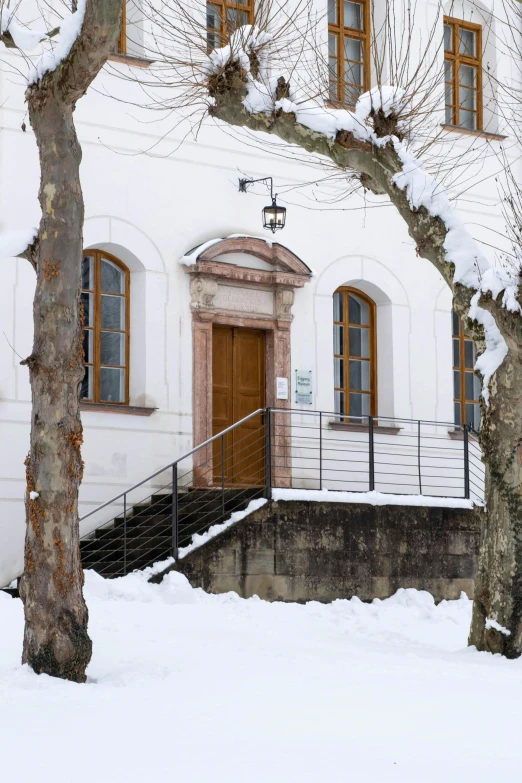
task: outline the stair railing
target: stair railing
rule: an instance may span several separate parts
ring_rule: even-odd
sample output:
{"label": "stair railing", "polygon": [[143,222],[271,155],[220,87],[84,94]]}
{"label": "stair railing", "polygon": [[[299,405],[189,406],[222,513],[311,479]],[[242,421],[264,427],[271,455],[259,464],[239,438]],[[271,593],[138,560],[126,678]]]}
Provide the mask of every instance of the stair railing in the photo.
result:
{"label": "stair railing", "polygon": [[[273,489],[337,490],[360,493],[375,491],[400,495],[417,494],[470,499],[480,503],[484,497],[484,466],[476,432],[468,425],[385,417],[359,416],[300,409],[266,407],[258,409],[82,516],[81,523],[110,507],[116,507],[108,519],[101,520],[81,540],[82,564],[106,576],[119,576],[173,556],[178,558],[186,547],[201,544],[210,526],[239,519],[238,512],[244,512],[252,500],[272,498]],[[152,487],[148,497],[134,501],[135,491],[167,472],[169,480]]]}
{"label": "stair railing", "polygon": [[[270,409],[260,408],[151,474],[128,489],[109,499],[81,517],[82,522],[110,507],[123,506],[119,516],[112,514],[111,518],[83,537],[81,542],[83,567],[94,567],[101,573],[107,575],[120,575],[171,556],[177,559],[181,548],[192,542],[193,537],[204,533],[211,525],[223,522],[236,512],[244,510],[250,501],[262,497],[269,497],[271,485],[270,460]],[[170,472],[170,481],[159,486],[145,499],[136,504],[131,500],[137,490],[166,472]],[[191,462],[186,470],[184,464],[191,458]]]}

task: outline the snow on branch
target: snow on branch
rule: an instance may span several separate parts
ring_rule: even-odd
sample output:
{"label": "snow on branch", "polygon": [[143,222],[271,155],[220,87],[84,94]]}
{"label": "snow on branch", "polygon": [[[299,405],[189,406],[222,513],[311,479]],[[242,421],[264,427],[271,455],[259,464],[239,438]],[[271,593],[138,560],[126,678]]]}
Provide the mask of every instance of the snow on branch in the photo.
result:
{"label": "snow on branch", "polygon": [[483,375],[482,393],[485,403],[489,404],[489,382],[507,354],[508,348],[492,315],[478,305],[481,293],[491,293],[494,299],[504,291],[502,306],[513,312],[520,312],[521,308],[516,298],[520,276],[511,270],[491,267],[489,263],[456,214],[443,187],[425,171],[419,161],[397,139],[393,139],[395,149],[403,165],[403,171],[392,178],[396,186],[406,191],[411,208],[425,207],[429,214],[442,220],[447,230],[444,245],[446,260],[454,265],[453,281],[478,292],[471,299],[468,317],[482,325],[485,335],[486,351],[477,358],[475,369]]}
{"label": "snow on branch", "polygon": [[[228,46],[213,51],[209,56],[204,72],[207,79],[219,77],[230,63],[239,63],[247,94],[242,103],[248,113],[273,116],[280,112],[294,115],[297,123],[332,140],[336,140],[340,132],[351,134],[355,139],[383,149],[392,144],[403,168],[390,181],[399,189],[405,191],[411,210],[415,211],[422,207],[433,217],[441,218],[446,230],[444,245],[445,262],[453,265],[453,284],[459,284],[477,292],[472,298],[468,317],[484,326],[486,350],[478,359],[475,367],[483,376],[483,399],[487,405],[489,401],[489,381],[507,354],[507,345],[492,315],[479,306],[480,295],[490,293],[495,300],[502,293],[502,306],[512,312],[522,312],[517,296],[520,279],[520,265],[513,270],[492,267],[457,215],[444,188],[424,169],[421,163],[397,135],[377,135],[374,128],[374,120],[378,113],[386,118],[394,115],[399,134],[401,113],[407,112],[408,97],[403,89],[392,85],[381,85],[360,96],[354,111],[330,108],[321,97],[310,99],[306,93],[306,87],[292,88],[284,74],[269,74],[269,53],[271,37],[249,26],[236,30]],[[282,81],[287,95],[278,98],[278,91]]]}
{"label": "snow on branch", "polygon": [[511,632],[506,628],[498,623],[497,621],[493,619],[487,618],[485,622],[485,629],[492,629],[496,630],[506,636],[510,636]]}
{"label": "snow on branch", "polygon": [[62,21],[60,28],[60,39],[55,47],[44,52],[38,62],[30,66],[28,81],[29,85],[36,83],[48,72],[54,71],[65,59],[69,54],[74,44],[80,33],[84,20],[87,0],[78,0],[77,5],[77,10]]}
{"label": "snow on branch", "polygon": [[[16,20],[13,10],[2,8],[0,15],[0,37],[6,44],[18,49],[22,52],[31,52],[41,43],[50,41],[59,32],[59,40],[55,46],[44,51],[36,62],[29,64],[28,82],[29,86],[39,81],[47,72],[54,71],[69,54],[81,30],[85,15],[87,0],[78,0],[76,11],[65,18],[58,29],[48,32],[35,30],[23,25]],[[12,44],[7,43],[12,40]]]}
{"label": "snow on branch", "polygon": [[31,51],[35,49],[38,44],[48,38],[48,32],[33,30],[20,24],[15,18],[13,9],[3,8],[0,11],[0,36],[10,36],[15,47],[23,51]]}
{"label": "snow on branch", "polygon": [[15,257],[24,255],[28,249],[32,246],[37,236],[38,232],[38,228],[32,228],[27,230],[19,230],[0,233],[0,257]]}

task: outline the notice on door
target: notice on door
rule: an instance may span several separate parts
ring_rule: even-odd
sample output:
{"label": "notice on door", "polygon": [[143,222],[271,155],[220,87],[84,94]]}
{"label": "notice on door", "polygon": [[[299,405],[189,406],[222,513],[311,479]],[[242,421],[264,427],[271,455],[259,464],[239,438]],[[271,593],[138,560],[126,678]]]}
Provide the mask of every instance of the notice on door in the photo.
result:
{"label": "notice on door", "polygon": [[276,377],[276,395],[277,399],[288,400],[288,379],[285,377]]}
{"label": "notice on door", "polygon": [[305,371],[301,370],[296,370],[296,403],[301,404],[306,404],[313,405],[312,379],[312,370]]}

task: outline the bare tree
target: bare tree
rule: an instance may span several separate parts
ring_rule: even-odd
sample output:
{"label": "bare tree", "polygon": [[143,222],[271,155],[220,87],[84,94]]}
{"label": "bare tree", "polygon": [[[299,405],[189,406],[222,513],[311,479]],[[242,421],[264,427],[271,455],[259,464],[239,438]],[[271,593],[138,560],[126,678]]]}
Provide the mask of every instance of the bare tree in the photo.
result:
{"label": "bare tree", "polygon": [[[173,0],[167,4],[144,0],[144,16],[149,26],[149,51],[156,64],[143,88],[148,92],[151,109],[191,114],[196,125],[206,115],[234,127],[274,135],[292,150],[303,149],[314,159],[325,161],[376,195],[385,195],[405,222],[419,256],[433,263],[452,291],[454,307],[476,345],[479,356],[476,367],[483,381],[480,441],[486,465],[487,517],[483,530],[470,641],[479,648],[517,658],[522,652],[522,411],[522,328],[518,264],[512,270],[493,268],[457,218],[444,189],[423,167],[420,157],[429,147],[431,158],[440,165],[445,146],[432,145],[440,136],[443,78],[442,5],[433,29],[423,39],[411,4],[390,0],[376,5],[372,15],[372,46],[376,88],[359,100],[354,112],[334,102],[328,91],[328,52],[325,40],[326,19],[317,17],[308,2],[292,4],[270,0],[257,2],[253,26],[220,25],[216,41],[210,37],[203,3]],[[476,155],[487,154],[483,143]],[[267,146],[265,135],[259,143]]]}
{"label": "bare tree", "polygon": [[[36,271],[36,288],[33,307],[34,339],[32,354],[23,361],[29,370],[32,393],[31,445],[27,460],[25,568],[19,589],[25,611],[23,658],[35,671],[83,683],[93,647],[87,631],[88,613],[82,592],[83,580],[79,548],[78,493],[83,471],[81,455],[82,429],[79,408],[79,388],[84,375],[80,304],[84,207],[80,178],[81,151],[73,120],[74,108],[100,70],[117,42],[122,0],[79,0],[57,30],[49,30],[58,42],[53,51],[48,49],[31,69],[26,96],[30,123],[38,146],[41,176],[39,197],[42,213],[41,223],[31,245],[19,252],[28,259]],[[15,19],[21,3],[12,8],[1,6],[1,41],[8,46],[23,49],[32,33]]]}

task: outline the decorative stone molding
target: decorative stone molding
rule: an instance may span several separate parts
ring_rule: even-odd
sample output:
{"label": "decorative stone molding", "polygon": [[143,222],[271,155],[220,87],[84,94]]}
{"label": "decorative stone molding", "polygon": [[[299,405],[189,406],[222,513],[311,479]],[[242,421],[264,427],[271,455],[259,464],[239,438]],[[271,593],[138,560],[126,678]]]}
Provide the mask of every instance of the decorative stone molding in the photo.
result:
{"label": "decorative stone molding", "polygon": [[214,299],[218,288],[217,283],[214,279],[198,275],[192,278],[190,282],[191,302],[191,310],[207,310],[212,309]]}
{"label": "decorative stone molding", "polygon": [[295,298],[294,290],[290,288],[278,288],[275,292],[275,302],[276,318],[280,320],[293,321],[293,316],[291,311]]}

